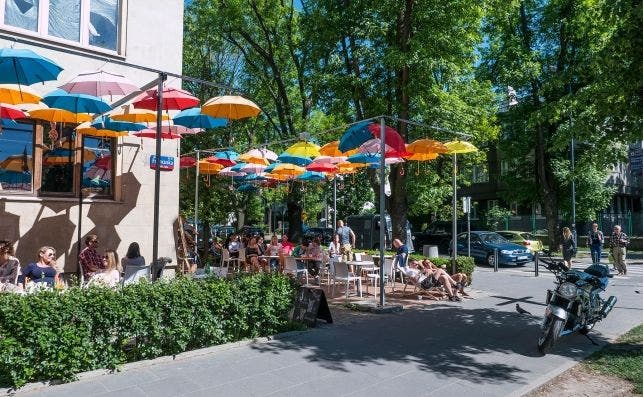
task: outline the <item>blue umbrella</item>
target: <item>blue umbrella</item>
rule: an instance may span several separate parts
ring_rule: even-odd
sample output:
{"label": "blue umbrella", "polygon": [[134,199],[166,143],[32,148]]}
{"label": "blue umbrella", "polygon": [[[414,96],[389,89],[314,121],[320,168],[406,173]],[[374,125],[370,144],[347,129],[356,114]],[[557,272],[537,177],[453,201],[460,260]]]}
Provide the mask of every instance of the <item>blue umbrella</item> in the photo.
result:
{"label": "blue umbrella", "polygon": [[62,109],[75,113],[104,113],[112,110],[111,106],[98,97],[84,94],[71,94],[59,89],[57,89],[46,95],[42,99],[43,102],[50,107]]}
{"label": "blue umbrella", "polygon": [[307,171],[302,174],[296,177],[296,179],[304,181],[321,181],[326,179],[324,173],[320,172],[311,171]]}
{"label": "blue umbrella", "polygon": [[35,83],[53,80],[56,80],[62,68],[50,59],[43,57],[28,49],[1,48],[0,51],[0,83],[4,83],[30,85]]}
{"label": "blue umbrella", "polygon": [[197,107],[186,109],[177,114],[173,119],[174,123],[180,125],[190,128],[210,128],[223,127],[227,126],[227,119],[223,118],[216,118],[201,113],[201,109]]}
{"label": "blue umbrella", "polygon": [[[213,155],[217,158],[225,160],[230,160],[235,161],[238,159],[239,155],[240,154],[233,150],[227,150],[225,151],[217,152]],[[227,123],[227,119],[222,119],[226,120]],[[220,119],[216,119],[214,120],[218,120]]]}
{"label": "blue umbrella", "polygon": [[358,153],[348,157],[347,160],[348,162],[355,163],[376,164],[380,162],[380,155],[378,154]]}
{"label": "blue umbrella", "polygon": [[247,192],[252,191],[256,189],[256,186],[255,186],[251,184],[247,183],[238,187],[237,190],[241,192]]}
{"label": "blue umbrella", "polygon": [[288,163],[300,166],[305,166],[311,163],[312,163],[312,159],[306,157],[294,155],[284,152],[278,156],[277,160],[283,163]]}
{"label": "blue umbrella", "polygon": [[91,126],[98,129],[105,129],[115,131],[140,131],[148,128],[145,124],[120,121],[113,121],[110,117],[106,116],[98,116],[91,124]]}
{"label": "blue umbrella", "polygon": [[271,163],[264,169],[264,173],[269,173],[273,171],[275,167],[279,165],[281,163]]}
{"label": "blue umbrella", "polygon": [[246,175],[243,179],[243,181],[248,182],[253,182],[266,180],[267,179],[263,176],[254,173]]}
{"label": "blue umbrella", "polygon": [[365,121],[353,125],[347,129],[340,139],[338,147],[340,151],[345,152],[349,150],[355,149],[368,140],[373,138],[373,134],[367,127],[372,123],[369,121]]}
{"label": "blue umbrella", "polygon": [[247,163],[240,162],[233,166],[232,166],[230,170],[232,171],[239,172],[244,172],[240,170],[242,169],[241,168],[247,164]]}

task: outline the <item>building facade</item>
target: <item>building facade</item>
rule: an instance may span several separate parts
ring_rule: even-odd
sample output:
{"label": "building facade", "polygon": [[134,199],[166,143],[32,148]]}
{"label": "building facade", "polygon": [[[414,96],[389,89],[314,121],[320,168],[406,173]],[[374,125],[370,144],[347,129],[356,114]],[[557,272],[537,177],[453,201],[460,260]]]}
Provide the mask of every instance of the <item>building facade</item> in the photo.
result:
{"label": "building facade", "polygon": [[[0,135],[0,207],[0,238],[15,241],[16,255],[23,264],[36,260],[38,247],[49,246],[56,248],[58,269],[68,273],[77,272],[78,239],[95,233],[100,239],[100,249],[115,249],[122,258],[130,243],[136,241],[148,262],[152,261],[152,248],[154,201],[154,170],[150,168],[150,156],[155,153],[155,141],[131,136],[116,138],[97,138],[74,133],[75,123],[55,124],[22,120],[10,122],[5,120]],[[157,73],[112,63],[118,61],[178,74],[182,71],[183,2],[179,0],[158,0],[153,2],[126,0],[0,0],[0,47],[27,48],[54,61],[64,69],[57,80],[27,87],[42,96],[83,72],[101,70],[121,74],[140,87],[158,78]],[[175,158],[175,168],[161,172],[159,235],[159,255],[175,258],[175,225],[178,215],[179,154],[181,142],[177,139],[162,141],[162,155]],[[167,85],[180,86],[180,80],[169,79]],[[111,104],[121,98],[104,98]],[[82,206],[78,200],[82,191]]]}

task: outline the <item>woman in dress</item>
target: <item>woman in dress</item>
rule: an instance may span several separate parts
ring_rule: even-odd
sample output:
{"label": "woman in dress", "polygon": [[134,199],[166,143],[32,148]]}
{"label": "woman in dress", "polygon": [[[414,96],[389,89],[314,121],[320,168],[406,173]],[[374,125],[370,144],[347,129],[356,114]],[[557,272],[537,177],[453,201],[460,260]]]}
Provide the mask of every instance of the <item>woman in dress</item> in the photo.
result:
{"label": "woman in dress", "polygon": [[562,231],[563,239],[561,245],[564,263],[567,268],[570,269],[572,264],[571,260],[576,254],[576,244],[573,238],[571,231],[568,227],[563,227]]}
{"label": "woman in dress", "polygon": [[280,244],[276,235],[273,235],[270,243],[267,248],[267,255],[271,256],[270,261],[270,271],[277,271],[279,266],[279,258],[277,258],[281,253],[282,249],[282,245]]}
{"label": "woman in dress", "polygon": [[252,270],[257,272],[262,270],[262,265],[259,260],[260,250],[256,237],[251,237],[247,246],[245,250],[246,258],[246,268],[251,265]]}
{"label": "woman in dress", "polygon": [[49,286],[53,286],[58,276],[58,271],[54,268],[55,264],[55,258],[56,252],[54,248],[49,246],[43,246],[38,251],[38,262],[28,264],[24,270],[21,279],[26,281],[28,278],[35,283],[45,283]]}
{"label": "woman in dress", "polygon": [[106,250],[103,259],[105,270],[101,272],[94,275],[90,281],[90,284],[96,283],[110,287],[116,287],[120,281],[121,275],[121,270],[118,265],[118,260],[116,252],[113,250]]}

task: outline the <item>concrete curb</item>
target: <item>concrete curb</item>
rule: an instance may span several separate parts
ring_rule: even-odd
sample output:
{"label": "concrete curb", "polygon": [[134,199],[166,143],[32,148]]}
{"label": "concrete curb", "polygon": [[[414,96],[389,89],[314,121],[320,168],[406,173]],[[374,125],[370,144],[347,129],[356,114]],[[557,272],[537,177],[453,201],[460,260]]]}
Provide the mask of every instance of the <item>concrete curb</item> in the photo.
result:
{"label": "concrete curb", "polygon": [[[304,330],[290,331],[270,336],[244,340],[188,351],[172,356],[163,356],[152,359],[126,363],[114,370],[100,369],[83,372],[76,375],[76,381],[88,380],[116,373],[151,367],[155,365],[178,361],[212,354],[250,345],[268,343],[273,340],[288,339],[310,331],[310,329]],[[9,395],[13,395],[18,392],[23,393],[36,391],[40,389],[52,386],[61,385],[66,383],[56,380],[28,383],[16,390],[9,388],[0,388],[0,394]]]}
{"label": "concrete curb", "polygon": [[581,361],[574,361],[568,362],[558,367],[553,369],[545,374],[537,378],[526,385],[517,390],[512,393],[508,394],[507,397],[521,397],[535,390],[562,374],[579,364],[583,360],[587,357],[583,357]]}

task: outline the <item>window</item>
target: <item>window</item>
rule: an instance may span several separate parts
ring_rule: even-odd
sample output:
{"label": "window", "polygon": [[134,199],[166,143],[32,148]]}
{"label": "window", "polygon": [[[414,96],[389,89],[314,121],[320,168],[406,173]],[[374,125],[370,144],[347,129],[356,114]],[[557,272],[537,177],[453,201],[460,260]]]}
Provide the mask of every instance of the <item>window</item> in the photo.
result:
{"label": "window", "polygon": [[472,183],[484,183],[489,182],[489,178],[487,169],[486,165],[474,165],[472,171]]}
{"label": "window", "polygon": [[82,180],[83,192],[88,195],[103,196],[112,196],[112,176],[113,172],[112,151],[114,139],[103,139],[96,137],[87,136],[83,138],[84,147],[83,156],[83,178]]}
{"label": "window", "polygon": [[2,129],[0,133],[0,190],[3,194],[13,192],[31,192],[33,180],[33,149],[34,145],[33,136],[33,128],[32,124],[26,124],[18,123],[2,119],[0,123],[2,123]]}
{"label": "window", "polygon": [[509,172],[509,161],[505,160],[501,160],[500,164],[501,176],[504,176],[508,174]]}
{"label": "window", "polygon": [[40,36],[55,38],[70,43],[75,43],[88,47],[96,47],[112,51],[118,51],[120,28],[120,16],[121,0],[0,0],[0,28],[5,27],[13,28]]}
{"label": "window", "polygon": [[516,201],[512,201],[511,203],[510,201],[510,211],[513,217],[514,216],[518,215],[518,204]]}
{"label": "window", "polygon": [[499,200],[487,200],[487,209],[489,210],[495,207],[499,207]]}

